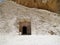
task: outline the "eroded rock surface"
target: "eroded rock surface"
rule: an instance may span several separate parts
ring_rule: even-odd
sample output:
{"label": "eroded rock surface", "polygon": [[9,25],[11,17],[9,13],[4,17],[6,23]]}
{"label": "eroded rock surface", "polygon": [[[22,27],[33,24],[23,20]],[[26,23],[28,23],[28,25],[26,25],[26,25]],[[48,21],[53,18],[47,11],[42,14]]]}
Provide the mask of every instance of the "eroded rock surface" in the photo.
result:
{"label": "eroded rock surface", "polygon": [[15,3],[16,2],[9,1],[5,1],[7,2],[2,2],[0,5],[0,33],[3,34],[11,34],[9,33],[14,34],[19,33],[19,24],[18,23],[23,20],[30,20],[31,22],[31,29],[32,35],[41,35],[39,34],[46,35],[44,34],[49,35],[60,35],[60,18],[59,14],[54,13],[46,10],[38,9],[34,9],[33,7],[33,9],[26,7],[23,6]]}
{"label": "eroded rock surface", "polygon": [[48,10],[53,12],[57,12],[58,10],[58,5],[57,7],[58,3],[57,5],[57,0],[11,0],[17,3],[18,4],[20,4],[28,7],[35,8],[43,9]]}

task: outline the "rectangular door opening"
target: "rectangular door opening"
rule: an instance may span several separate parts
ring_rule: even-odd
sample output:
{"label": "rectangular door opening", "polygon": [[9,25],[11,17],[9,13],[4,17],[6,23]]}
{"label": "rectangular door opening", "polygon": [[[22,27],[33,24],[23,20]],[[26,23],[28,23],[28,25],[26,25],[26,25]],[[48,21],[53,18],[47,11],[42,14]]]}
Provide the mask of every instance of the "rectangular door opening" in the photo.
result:
{"label": "rectangular door opening", "polygon": [[20,22],[20,25],[19,32],[21,32],[21,35],[31,35],[31,22]]}
{"label": "rectangular door opening", "polygon": [[28,27],[24,26],[22,28],[22,35],[27,35],[27,28]]}

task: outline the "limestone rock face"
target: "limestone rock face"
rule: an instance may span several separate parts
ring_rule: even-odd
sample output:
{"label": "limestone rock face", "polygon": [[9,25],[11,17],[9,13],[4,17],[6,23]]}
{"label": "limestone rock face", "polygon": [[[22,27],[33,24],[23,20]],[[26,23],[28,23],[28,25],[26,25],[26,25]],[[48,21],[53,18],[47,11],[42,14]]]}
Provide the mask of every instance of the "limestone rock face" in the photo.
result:
{"label": "limestone rock face", "polygon": [[58,16],[58,14],[45,10],[39,9],[34,9],[33,7],[33,9],[26,7],[25,7],[21,5],[19,5],[14,2],[10,1],[5,1],[7,2],[2,2],[0,5],[0,34],[15,34],[19,33],[19,25],[20,23],[18,22],[22,22],[20,21],[26,20],[31,22],[31,34],[34,35],[42,35],[40,34],[45,35],[45,34],[48,35],[60,35],[60,16]]}
{"label": "limestone rock face", "polygon": [[57,7],[57,0],[11,0],[14,1],[17,3],[28,7],[35,8],[43,9],[55,12],[57,12],[58,8]]}

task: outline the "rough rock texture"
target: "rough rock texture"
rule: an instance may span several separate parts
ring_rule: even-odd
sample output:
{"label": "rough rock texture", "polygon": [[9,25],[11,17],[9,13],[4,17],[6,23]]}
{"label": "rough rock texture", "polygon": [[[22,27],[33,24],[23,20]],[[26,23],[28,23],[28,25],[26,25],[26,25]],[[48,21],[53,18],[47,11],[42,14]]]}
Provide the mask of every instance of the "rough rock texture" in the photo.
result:
{"label": "rough rock texture", "polygon": [[41,35],[39,34],[46,35],[44,34],[48,35],[46,34],[51,35],[60,35],[60,18],[59,14],[58,14],[44,10],[40,9],[34,9],[33,7],[33,9],[25,7],[21,5],[19,5],[14,2],[10,1],[5,1],[7,2],[2,2],[0,5],[0,33],[3,34],[11,34],[9,33],[17,34],[19,31],[19,24],[18,23],[23,20],[28,20],[29,21],[30,19],[31,23],[31,29],[32,35]]}
{"label": "rough rock texture", "polygon": [[57,4],[58,10],[59,15],[60,13],[60,0],[57,0],[57,2],[58,6]]}
{"label": "rough rock texture", "polygon": [[11,0],[14,1],[17,3],[28,7],[35,8],[43,9],[51,11],[56,12],[58,11],[57,0]]}

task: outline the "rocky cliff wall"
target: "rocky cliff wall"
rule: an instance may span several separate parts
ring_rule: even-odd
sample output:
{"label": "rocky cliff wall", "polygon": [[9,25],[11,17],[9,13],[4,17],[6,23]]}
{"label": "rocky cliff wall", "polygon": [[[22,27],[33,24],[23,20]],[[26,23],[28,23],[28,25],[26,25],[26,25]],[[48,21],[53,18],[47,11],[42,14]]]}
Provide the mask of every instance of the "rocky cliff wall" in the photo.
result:
{"label": "rocky cliff wall", "polygon": [[14,1],[17,3],[28,7],[35,8],[43,9],[51,11],[56,12],[58,11],[57,0],[11,0]]}
{"label": "rocky cliff wall", "polygon": [[14,34],[19,33],[19,24],[18,23],[23,20],[30,20],[31,22],[31,31],[32,35],[42,35],[40,34],[45,35],[45,34],[48,35],[60,35],[60,16],[58,16],[58,14],[48,11],[40,9],[33,9],[25,7],[21,5],[16,4],[15,2],[8,1],[6,2],[2,2],[4,3],[0,4],[0,34],[7,34],[5,33],[10,34]]}

